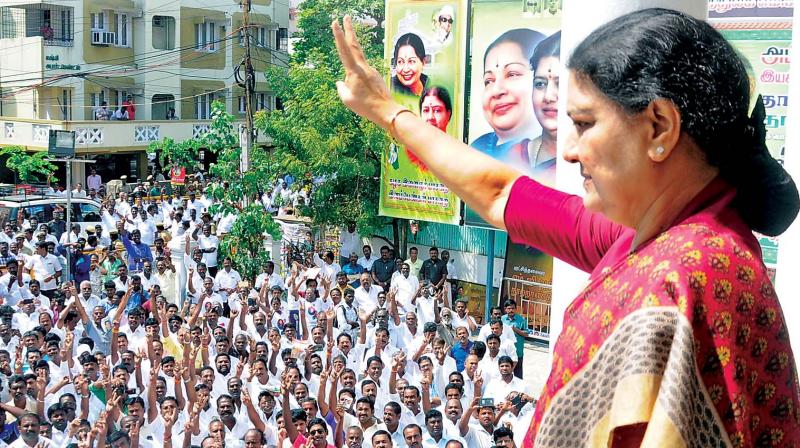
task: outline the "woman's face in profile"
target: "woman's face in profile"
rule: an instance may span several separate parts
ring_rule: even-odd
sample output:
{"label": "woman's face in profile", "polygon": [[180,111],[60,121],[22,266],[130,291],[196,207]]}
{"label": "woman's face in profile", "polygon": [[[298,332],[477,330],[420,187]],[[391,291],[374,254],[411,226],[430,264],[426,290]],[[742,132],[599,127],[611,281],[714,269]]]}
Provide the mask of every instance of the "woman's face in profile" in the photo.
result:
{"label": "woman's face in profile", "polygon": [[549,56],[541,59],[534,71],[533,90],[533,108],[537,119],[544,131],[555,136],[557,129],[559,74],[562,68],[559,57]]}
{"label": "woman's face in profile", "polygon": [[447,110],[444,103],[436,96],[432,95],[428,95],[423,100],[420,113],[423,120],[445,132],[451,117],[451,112]]}
{"label": "woman's face in profile", "polygon": [[533,86],[532,72],[529,67],[529,62],[523,54],[521,49],[517,44],[510,42],[504,42],[491,49],[485,58],[484,77],[484,88],[482,102],[482,106],[485,118],[498,135],[514,136],[515,134],[528,128],[533,119],[533,106],[532,102]]}
{"label": "woman's face in profile", "polygon": [[410,88],[419,83],[424,65],[421,57],[416,54],[414,48],[409,45],[404,45],[399,48],[396,61],[396,72],[398,81],[403,85]]}

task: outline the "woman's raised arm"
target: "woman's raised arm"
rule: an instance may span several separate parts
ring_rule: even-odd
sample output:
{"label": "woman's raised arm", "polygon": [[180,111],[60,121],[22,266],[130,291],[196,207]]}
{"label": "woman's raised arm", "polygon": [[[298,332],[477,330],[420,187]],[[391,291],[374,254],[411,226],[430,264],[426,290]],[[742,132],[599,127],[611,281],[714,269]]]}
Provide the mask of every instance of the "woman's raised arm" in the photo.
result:
{"label": "woman's raised arm", "polygon": [[382,76],[368,64],[355,35],[350,17],[345,15],[342,27],[336,20],[332,25],[337,49],[345,70],[345,80],[337,82],[338,93],[344,104],[353,111],[389,131],[394,138],[420,158],[439,179],[490,224],[505,230],[504,213],[512,185],[522,174],[511,167],[484,154],[428,124],[413,113],[404,113],[409,110],[394,102]]}

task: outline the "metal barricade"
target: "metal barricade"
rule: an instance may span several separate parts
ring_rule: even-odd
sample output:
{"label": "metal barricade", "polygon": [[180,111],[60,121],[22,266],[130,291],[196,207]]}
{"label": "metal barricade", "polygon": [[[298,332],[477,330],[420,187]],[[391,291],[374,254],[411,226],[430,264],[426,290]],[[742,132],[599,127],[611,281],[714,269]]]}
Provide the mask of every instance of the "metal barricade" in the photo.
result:
{"label": "metal barricade", "polygon": [[529,328],[529,335],[534,339],[549,342],[550,338],[550,328],[552,285],[509,278],[503,278],[501,296],[514,299],[517,303],[519,314],[526,318]]}

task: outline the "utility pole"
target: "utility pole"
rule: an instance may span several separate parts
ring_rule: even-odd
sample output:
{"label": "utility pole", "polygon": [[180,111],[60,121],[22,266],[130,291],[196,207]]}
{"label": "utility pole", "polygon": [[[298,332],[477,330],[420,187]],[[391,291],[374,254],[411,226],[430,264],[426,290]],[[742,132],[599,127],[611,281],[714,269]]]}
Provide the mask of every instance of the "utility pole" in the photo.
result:
{"label": "utility pole", "polygon": [[[255,72],[252,65],[251,52],[251,48],[250,19],[249,14],[251,7],[251,0],[243,0],[243,24],[245,35],[245,54],[244,59],[245,77],[244,81],[245,97],[246,119],[245,125],[248,139],[245,140],[242,154],[245,168],[249,170],[249,154],[253,144],[254,128],[254,116],[253,105],[255,85]],[[245,153],[248,158],[244,158]]]}
{"label": "utility pole", "polygon": [[[241,159],[240,168],[242,175],[249,170],[249,159],[255,134],[254,129],[253,104],[255,84],[255,73],[252,65],[251,54],[251,48],[250,19],[249,15],[251,7],[251,0],[242,0],[243,16],[243,27],[245,50],[244,59],[237,68],[236,73],[237,84],[245,90],[245,127],[240,132]],[[250,198],[244,198],[244,207],[248,204]],[[239,70],[244,67],[244,76],[241,76]]]}

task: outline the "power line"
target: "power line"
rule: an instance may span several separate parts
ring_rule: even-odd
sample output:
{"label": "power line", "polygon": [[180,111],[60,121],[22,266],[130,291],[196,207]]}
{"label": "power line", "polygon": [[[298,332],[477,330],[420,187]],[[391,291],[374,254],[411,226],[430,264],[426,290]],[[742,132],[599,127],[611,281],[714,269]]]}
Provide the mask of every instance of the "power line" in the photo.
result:
{"label": "power line", "polygon": [[[73,77],[85,77],[90,75],[107,74],[113,74],[116,70],[112,68],[102,67],[81,72],[56,75],[39,83],[28,86],[21,87],[15,92],[1,96],[0,99],[4,99],[15,95],[21,92],[31,90],[51,83],[63,79]],[[188,62],[200,59],[215,53],[211,52],[204,52],[191,59],[181,60],[194,55],[193,53],[186,56],[179,57],[175,62]],[[124,76],[132,76],[135,72],[147,70],[155,66],[146,66],[132,69],[124,68]],[[212,42],[217,43],[233,39],[237,29],[220,39]],[[196,43],[191,46],[176,51],[182,51],[188,49],[197,48]],[[157,66],[170,65],[169,63],[156,65]],[[26,80],[16,80],[13,82],[23,82]],[[40,78],[33,78],[29,80],[37,80]]]}

